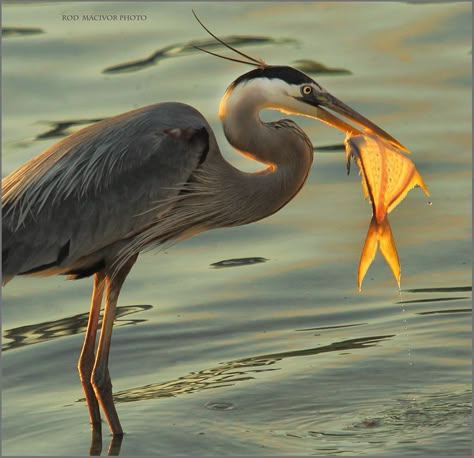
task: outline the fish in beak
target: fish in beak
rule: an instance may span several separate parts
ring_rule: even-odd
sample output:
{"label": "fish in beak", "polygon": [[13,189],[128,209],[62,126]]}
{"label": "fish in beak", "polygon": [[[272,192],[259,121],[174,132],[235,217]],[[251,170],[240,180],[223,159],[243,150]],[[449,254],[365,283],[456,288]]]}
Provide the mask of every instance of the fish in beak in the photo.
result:
{"label": "fish in beak", "polygon": [[[309,87],[313,88],[312,92],[297,98],[300,101],[310,106],[299,113],[308,116],[317,119],[349,134],[354,135],[358,135],[366,133],[376,135],[403,151],[409,153],[407,148],[381,128],[365,117],[345,104],[337,98],[325,90],[321,90],[320,86],[315,83]],[[349,124],[343,119],[341,119],[330,112],[335,113],[363,128],[364,132]]]}
{"label": "fish in beak", "polygon": [[359,263],[357,281],[360,292],[364,277],[374,258],[378,247],[390,267],[400,290],[400,264],[395,244],[387,215],[403,200],[411,189],[418,185],[429,197],[429,193],[421,177],[412,161],[405,155],[380,138],[380,135],[361,135],[353,136],[349,134],[345,138],[346,159],[348,163],[353,157],[360,171],[364,196],[370,200],[373,213]]}

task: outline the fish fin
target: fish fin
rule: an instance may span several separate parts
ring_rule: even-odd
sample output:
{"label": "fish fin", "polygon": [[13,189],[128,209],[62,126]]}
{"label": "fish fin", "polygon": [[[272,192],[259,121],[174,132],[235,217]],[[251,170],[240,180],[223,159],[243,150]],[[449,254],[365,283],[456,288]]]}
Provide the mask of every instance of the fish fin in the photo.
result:
{"label": "fish fin", "polygon": [[417,185],[424,191],[425,195],[429,197],[430,195],[428,190],[420,174],[419,174],[417,170],[414,178],[415,180],[415,185]]}
{"label": "fish fin", "polygon": [[421,176],[412,163],[413,170],[412,175],[408,181],[406,182],[396,198],[387,206],[387,212],[389,213],[405,198],[409,191],[415,187],[415,186],[419,186],[429,198],[430,194]]}
{"label": "fish fin", "polygon": [[379,236],[379,246],[380,250],[391,270],[397,282],[398,287],[400,290],[400,275],[401,275],[399,259],[389,222],[387,216],[381,224],[381,230]]}
{"label": "fish fin", "polygon": [[357,277],[358,287],[359,291],[361,291],[361,285],[367,271],[374,259],[376,254],[378,241],[378,225],[374,215],[370,223],[363,248],[361,256],[359,263],[358,272],[358,279]]}

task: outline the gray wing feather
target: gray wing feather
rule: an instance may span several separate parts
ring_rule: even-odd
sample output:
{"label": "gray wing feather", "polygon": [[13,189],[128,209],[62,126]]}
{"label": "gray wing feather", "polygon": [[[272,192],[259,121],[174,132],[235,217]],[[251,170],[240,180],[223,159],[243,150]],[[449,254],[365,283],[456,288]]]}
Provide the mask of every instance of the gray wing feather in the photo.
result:
{"label": "gray wing feather", "polygon": [[3,193],[2,207],[3,215],[3,274],[7,279],[17,274],[57,264],[67,265],[82,257],[93,254],[145,227],[160,213],[164,213],[173,206],[176,197],[207,152],[210,128],[204,118],[192,107],[177,102],[153,105],[110,118],[81,130],[54,145],[5,178],[2,183]]}

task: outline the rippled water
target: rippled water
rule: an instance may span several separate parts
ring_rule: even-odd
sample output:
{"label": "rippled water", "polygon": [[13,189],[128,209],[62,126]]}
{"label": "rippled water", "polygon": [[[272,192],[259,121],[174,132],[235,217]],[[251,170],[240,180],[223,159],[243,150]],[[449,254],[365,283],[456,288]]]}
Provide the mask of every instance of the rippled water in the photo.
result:
{"label": "rippled water", "polygon": [[[193,18],[192,7],[216,34],[236,40],[244,51],[270,62],[301,66],[331,92],[379,124],[412,150],[412,156],[431,193],[432,206],[420,190],[414,189],[390,217],[402,267],[402,303],[390,271],[379,255],[368,272],[361,294],[356,290],[356,270],[372,209],[363,200],[357,173],[346,176],[341,134],[313,120],[297,119],[318,147],[308,183],[295,200],[277,214],[257,224],[202,234],[160,253],[141,255],[121,294],[110,363],[117,406],[126,434],[119,450],[122,455],[410,455],[469,455],[471,444],[471,3],[65,3],[3,5],[3,50],[3,177],[61,137],[93,121],[158,101],[179,100],[197,107],[211,122],[227,159],[248,171],[256,168],[234,153],[223,137],[217,114],[219,100],[229,83],[247,68],[194,51],[188,43],[209,39]],[[84,455],[89,453],[90,432],[76,365],[86,324],[91,281],[65,282],[62,278],[36,279],[18,278],[3,289],[3,455]],[[62,14],[146,14],[145,21],[64,21]],[[110,439],[104,434],[103,455]],[[110,452],[119,453],[118,443]]]}

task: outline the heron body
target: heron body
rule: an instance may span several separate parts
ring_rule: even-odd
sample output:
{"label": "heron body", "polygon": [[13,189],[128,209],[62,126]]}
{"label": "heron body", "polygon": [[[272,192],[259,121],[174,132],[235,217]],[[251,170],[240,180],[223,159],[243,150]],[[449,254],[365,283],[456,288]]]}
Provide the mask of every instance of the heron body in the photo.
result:
{"label": "heron body", "polygon": [[[3,253],[4,257],[3,274],[7,281],[14,275],[43,275],[66,274],[74,278],[88,276],[103,268],[123,261],[146,248],[208,229],[249,223],[274,213],[292,198],[302,186],[308,174],[313,158],[312,144],[302,130],[290,120],[261,125],[262,132],[234,146],[269,166],[257,175],[241,172],[223,159],[211,128],[201,114],[190,106],[178,103],[163,103],[149,106],[101,121],[74,134],[57,143],[3,180]],[[253,112],[247,107],[238,114],[238,128],[227,135],[237,138],[256,120]],[[259,144],[265,145],[274,144],[275,159],[258,153]]]}
{"label": "heron body", "polygon": [[[262,163],[262,170],[256,173],[245,173],[235,168],[222,157],[213,132],[203,116],[196,109],[181,103],[155,104],[112,117],[80,130],[52,146],[3,179],[3,240],[2,263],[4,284],[17,275],[43,276],[64,274],[73,280],[94,275],[94,286],[87,332],[78,365],[93,430],[101,432],[100,405],[114,435],[121,436],[122,428],[113,402],[108,360],[115,309],[121,287],[141,251],[158,246],[169,241],[182,239],[206,230],[250,223],[275,213],[295,196],[305,183],[313,161],[313,147],[307,135],[292,121],[287,119],[268,123],[261,121],[259,114],[262,109],[272,109],[319,119],[344,131],[361,133],[323,108],[329,108],[403,148],[398,142],[381,129],[331,95],[307,75],[291,67],[262,65],[238,78],[230,85],[221,102],[219,113],[227,140],[237,151]],[[102,299],[105,292],[105,304],[99,342],[95,347]]]}

